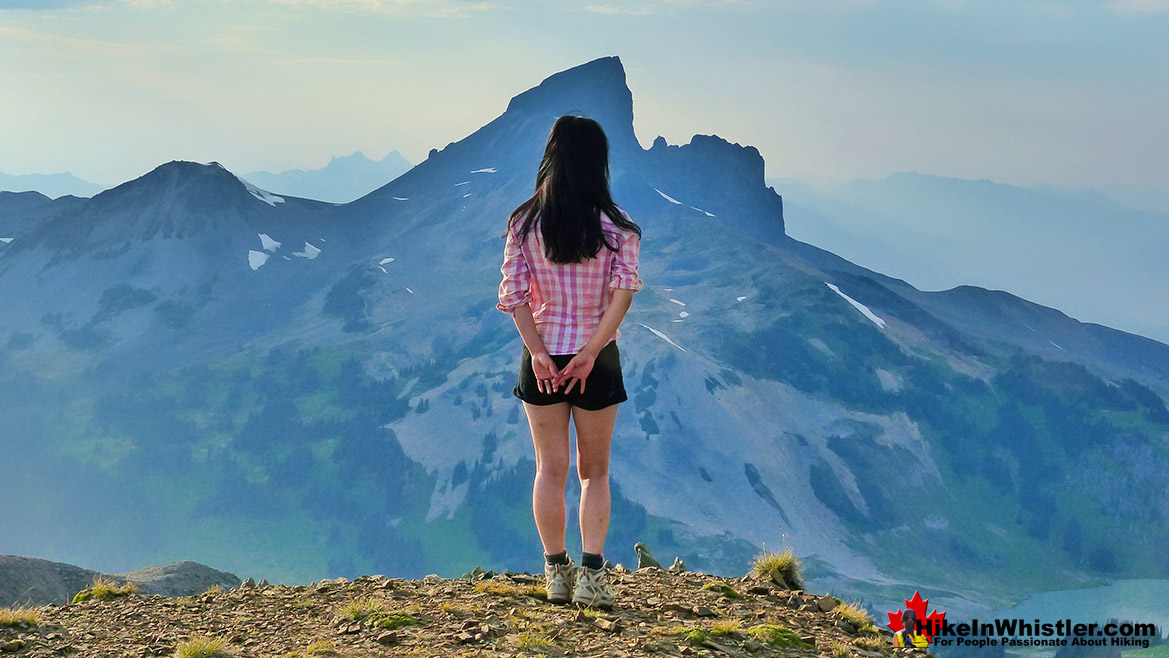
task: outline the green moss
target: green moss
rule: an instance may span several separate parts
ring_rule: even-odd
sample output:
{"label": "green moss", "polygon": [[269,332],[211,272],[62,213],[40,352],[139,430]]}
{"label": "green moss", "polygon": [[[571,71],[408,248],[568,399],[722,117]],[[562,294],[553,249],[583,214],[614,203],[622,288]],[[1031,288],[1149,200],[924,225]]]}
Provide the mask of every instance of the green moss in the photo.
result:
{"label": "green moss", "polygon": [[808,649],[813,647],[800,639],[793,631],[775,624],[761,624],[749,628],[747,632],[757,640],[778,648],[797,648]]}
{"label": "green moss", "polygon": [[409,626],[418,625],[419,621],[416,617],[404,612],[393,612],[383,611],[373,613],[366,618],[364,623],[368,626],[386,630]]}
{"label": "green moss", "polygon": [[727,583],[719,581],[705,584],[701,589],[707,591],[716,591],[726,598],[735,599],[743,598],[741,594],[740,594],[729,585]]}

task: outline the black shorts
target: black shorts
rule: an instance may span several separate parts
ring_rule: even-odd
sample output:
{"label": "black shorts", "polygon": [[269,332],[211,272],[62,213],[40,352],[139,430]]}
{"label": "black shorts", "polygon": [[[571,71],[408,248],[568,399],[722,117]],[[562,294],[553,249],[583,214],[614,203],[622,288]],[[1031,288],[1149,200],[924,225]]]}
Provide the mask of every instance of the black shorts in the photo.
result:
{"label": "black shorts", "polygon": [[[585,410],[597,410],[628,400],[623,383],[621,371],[619,350],[615,341],[611,341],[598,353],[592,370],[585,381],[585,393],[580,393],[580,383],[573,385],[571,393],[563,393],[567,383],[554,393],[543,393],[538,390],[536,378],[532,368],[531,355],[527,347],[523,347],[519,377],[513,393],[517,398],[534,405],[548,405],[566,402]],[[567,365],[575,355],[550,355],[558,370]]]}

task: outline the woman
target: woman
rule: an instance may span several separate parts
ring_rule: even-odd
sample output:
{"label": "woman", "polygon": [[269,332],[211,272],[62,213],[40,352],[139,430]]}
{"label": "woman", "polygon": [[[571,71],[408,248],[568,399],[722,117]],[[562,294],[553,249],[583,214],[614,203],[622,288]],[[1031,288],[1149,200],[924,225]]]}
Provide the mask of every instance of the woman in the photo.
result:
{"label": "woman", "polygon": [[895,648],[913,648],[928,647],[928,642],[924,635],[917,633],[917,614],[913,609],[908,608],[903,612],[901,617],[903,628],[895,633],[893,643]]}
{"label": "woman", "polygon": [[[544,549],[547,600],[611,607],[615,598],[604,569],[603,547],[609,523],[610,503],[608,469],[611,438],[619,403],[626,400],[617,346],[618,328],[641,282],[637,273],[640,230],[613,202],[609,188],[608,143],[600,124],[586,117],[562,116],[553,124],[538,171],[535,194],[512,213],[509,220],[497,309],[512,315],[524,343],[519,378],[513,394],[523,401],[535,449],[536,471],[533,492],[533,514]],[[580,519],[582,558],[579,570],[567,556],[564,539],[566,518],[564,494],[569,464],[569,424],[571,419],[577,432],[577,471],[581,486]]]}

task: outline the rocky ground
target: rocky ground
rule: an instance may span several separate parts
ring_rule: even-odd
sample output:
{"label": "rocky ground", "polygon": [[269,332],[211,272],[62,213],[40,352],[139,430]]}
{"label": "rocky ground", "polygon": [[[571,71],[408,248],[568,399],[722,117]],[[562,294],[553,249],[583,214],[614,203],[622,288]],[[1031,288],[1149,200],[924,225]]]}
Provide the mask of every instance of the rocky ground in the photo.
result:
{"label": "rocky ground", "polygon": [[[323,581],[309,586],[253,585],[249,580],[233,591],[214,588],[201,595],[177,598],[138,595],[35,608],[36,623],[0,624],[0,655],[24,657],[74,656],[178,656],[186,658],[214,655],[243,657],[414,656],[485,656],[508,655],[588,656],[818,656],[879,658],[894,655],[888,633],[860,629],[843,620],[835,599],[782,588],[770,580],[734,579],[648,567],[632,573],[620,568],[610,572],[618,603],[610,612],[544,601],[543,575],[477,573],[458,579],[427,578],[414,581],[377,576]],[[188,642],[202,638],[221,641],[220,653],[196,651]]]}

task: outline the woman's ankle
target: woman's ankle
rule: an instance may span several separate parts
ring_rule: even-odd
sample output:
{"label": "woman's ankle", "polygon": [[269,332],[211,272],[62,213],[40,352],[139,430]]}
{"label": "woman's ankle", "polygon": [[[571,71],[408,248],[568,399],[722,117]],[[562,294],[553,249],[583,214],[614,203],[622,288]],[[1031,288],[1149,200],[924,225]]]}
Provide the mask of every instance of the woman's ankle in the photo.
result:
{"label": "woman's ankle", "polygon": [[604,558],[602,553],[594,553],[582,552],[581,566],[596,570],[603,568],[604,562]]}

